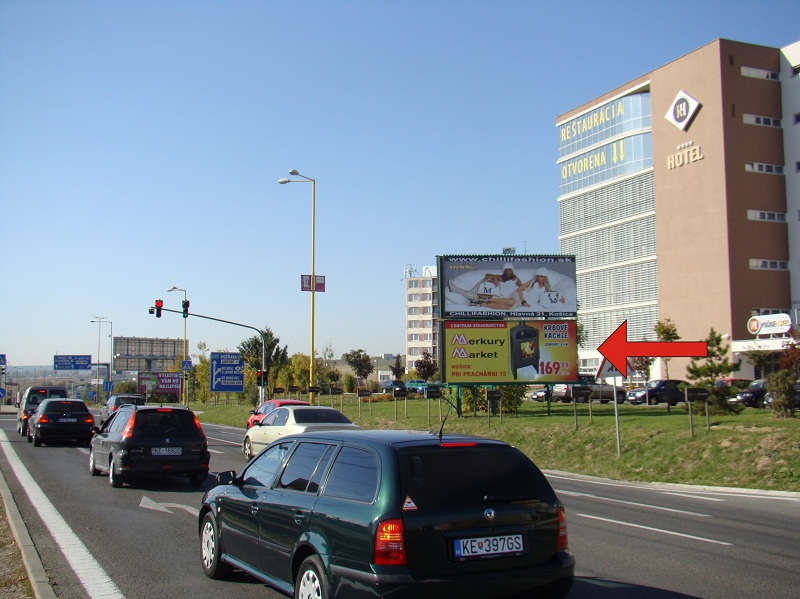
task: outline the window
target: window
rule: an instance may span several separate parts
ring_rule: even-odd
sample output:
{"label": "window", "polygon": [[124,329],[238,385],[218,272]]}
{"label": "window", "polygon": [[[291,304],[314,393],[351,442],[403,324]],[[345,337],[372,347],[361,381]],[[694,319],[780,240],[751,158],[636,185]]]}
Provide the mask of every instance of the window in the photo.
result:
{"label": "window", "polygon": [[319,487],[319,481],[326,468],[332,454],[333,446],[320,443],[300,443],[290,458],[281,476],[277,487],[283,489],[303,492],[316,493]]}
{"label": "window", "polygon": [[786,223],[786,214],[779,212],[773,212],[753,210],[747,210],[748,220]]}
{"label": "window", "polygon": [[775,81],[779,80],[779,72],[769,70],[742,66],[741,71],[742,76],[760,79],[774,80]]}
{"label": "window", "polygon": [[408,314],[411,315],[419,315],[420,312],[418,307],[411,307],[409,308],[408,309]]}
{"label": "window", "polygon": [[752,162],[745,162],[745,170],[748,172],[755,172],[771,174],[776,174],[783,175],[784,171],[782,165],[775,165],[762,163]]}
{"label": "window", "polygon": [[419,301],[419,294],[415,293],[412,293],[408,294],[408,301],[410,302],[414,302]]}
{"label": "window", "polygon": [[408,341],[415,342],[415,341],[419,341],[419,334],[409,334],[408,337]]}
{"label": "window", "polygon": [[348,447],[343,447],[334,462],[327,480],[323,494],[327,497],[334,497],[356,501],[367,502],[372,502],[376,494],[379,480],[378,471],[378,460],[373,454],[365,450]]}
{"label": "window", "polygon": [[419,321],[417,320],[409,320],[407,323],[407,328],[419,328]]}
{"label": "window", "polygon": [[788,270],[788,262],[779,260],[755,259],[750,259],[750,268],[754,270],[781,270],[783,271]]}
{"label": "window", "polygon": [[273,447],[256,457],[245,469],[242,475],[245,485],[264,487],[269,487],[283,459],[292,446],[292,443],[282,443]]}
{"label": "window", "polygon": [[754,115],[750,114],[743,114],[743,122],[746,124],[757,125],[780,128],[781,126],[781,119],[771,117]]}
{"label": "window", "polygon": [[800,124],[800,113],[795,113],[797,114],[794,114],[793,124],[795,125]]}
{"label": "window", "polygon": [[408,288],[418,288],[419,286],[419,280],[418,280],[413,279],[408,281]]}

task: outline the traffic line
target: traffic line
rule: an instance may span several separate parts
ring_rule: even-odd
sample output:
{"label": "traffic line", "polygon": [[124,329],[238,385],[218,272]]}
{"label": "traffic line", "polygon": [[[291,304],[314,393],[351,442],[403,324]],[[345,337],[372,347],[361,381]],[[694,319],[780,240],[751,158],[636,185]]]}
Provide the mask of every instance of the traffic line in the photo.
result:
{"label": "traffic line", "polygon": [[23,489],[67,561],[91,599],[124,599],[124,595],[72,530],[35,481],[15,452],[4,431],[0,429],[0,444],[8,462]]}
{"label": "traffic line", "polygon": [[586,498],[601,501],[616,503],[657,510],[677,513],[685,515],[700,517],[711,517],[711,515],[702,513],[667,507],[644,503],[599,496],[592,494],[579,492],[575,492],[563,490],[557,490],[558,496],[562,495]]}
{"label": "traffic line", "polygon": [[732,546],[732,544],[727,542],[672,531],[641,525],[591,515],[587,514],[579,513],[573,516],[577,516],[609,523],[641,529],[695,540],[716,544],[728,546]]}

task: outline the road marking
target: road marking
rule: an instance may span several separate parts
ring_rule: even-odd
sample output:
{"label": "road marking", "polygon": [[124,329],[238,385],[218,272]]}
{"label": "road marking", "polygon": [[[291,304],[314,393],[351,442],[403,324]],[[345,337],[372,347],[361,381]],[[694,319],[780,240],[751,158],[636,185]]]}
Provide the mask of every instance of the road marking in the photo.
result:
{"label": "road marking", "polygon": [[708,501],[720,502],[724,502],[727,500],[721,498],[711,497],[699,494],[686,493],[670,492],[662,492],[662,494],[688,498],[697,499]]}
{"label": "road marking", "polygon": [[114,598],[124,599],[124,595],[72,530],[35,481],[13,449],[4,431],[0,429],[0,444],[14,473],[40,517],[75,574],[90,597],[107,599]]}
{"label": "road marking", "polygon": [[208,451],[211,453],[219,454],[223,454],[226,452],[209,448]]}
{"label": "road marking", "polygon": [[700,517],[711,517],[711,515],[707,514],[672,508],[637,502],[604,497],[586,493],[561,490],[557,490],[557,495],[564,495],[587,498],[609,502],[617,503],[646,508],[671,512]]}
{"label": "road marking", "polygon": [[241,445],[241,441],[232,441],[225,439],[210,437],[206,437],[211,440],[229,444],[234,445],[240,446]]}
{"label": "road marking", "polygon": [[153,500],[145,496],[143,496],[139,506],[140,507],[168,513],[173,513],[169,508],[182,509],[187,511],[195,517],[199,515],[199,510],[191,506],[183,504],[166,502],[160,503]]}
{"label": "road marking", "polygon": [[731,546],[733,545],[730,543],[713,539],[695,536],[668,530],[662,529],[630,523],[617,520],[600,517],[587,514],[578,513],[573,515],[620,525],[671,535],[716,544]]}

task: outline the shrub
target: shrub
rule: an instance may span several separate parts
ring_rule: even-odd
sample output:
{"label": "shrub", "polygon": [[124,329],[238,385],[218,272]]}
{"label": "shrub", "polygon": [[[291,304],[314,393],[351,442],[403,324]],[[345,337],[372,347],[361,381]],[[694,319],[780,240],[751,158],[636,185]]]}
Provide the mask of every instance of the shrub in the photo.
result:
{"label": "shrub", "polygon": [[792,418],[796,409],[795,388],[795,384],[796,380],[794,371],[787,369],[781,369],[767,376],[767,389],[772,398],[772,411],[774,416],[780,418]]}

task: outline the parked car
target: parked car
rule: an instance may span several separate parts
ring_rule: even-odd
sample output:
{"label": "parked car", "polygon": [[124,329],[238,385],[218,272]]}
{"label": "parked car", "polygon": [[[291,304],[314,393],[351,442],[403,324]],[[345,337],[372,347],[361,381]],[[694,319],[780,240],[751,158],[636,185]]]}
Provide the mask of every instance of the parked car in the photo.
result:
{"label": "parked car", "polygon": [[388,394],[392,394],[396,391],[408,391],[406,384],[401,380],[393,380],[389,381],[383,381],[382,386],[382,392]]}
{"label": "parked car", "polygon": [[418,598],[449,597],[489,599],[504,596],[566,597],[573,582],[575,561],[568,548],[567,523],[563,505],[539,468],[524,453],[504,442],[468,436],[394,430],[346,430],[285,436],[269,446],[239,472],[219,472],[216,486],[204,495],[198,518],[202,568],[209,578],[224,579],[237,568],[291,597],[369,597]]}
{"label": "parked car", "polygon": [[154,405],[138,405],[124,404],[100,428],[94,427],[89,454],[89,471],[94,477],[106,471],[111,487],[120,487],[132,477],[142,475],[178,475],[187,476],[191,485],[198,486],[206,479],[209,469],[210,455],[205,434],[200,423],[192,411],[184,407],[165,407]]}
{"label": "parked car", "polygon": [[253,427],[247,430],[242,446],[243,454],[246,460],[250,460],[262,449],[279,438],[287,435],[302,433],[308,431],[314,432],[347,428],[360,428],[353,424],[348,417],[335,408],[320,406],[304,406],[290,405],[275,409]]}
{"label": "parked car", "polygon": [[28,421],[31,415],[35,412],[39,405],[44,399],[53,398],[68,398],[68,394],[67,389],[63,386],[39,386],[37,387],[28,387],[17,404],[18,409],[17,420],[17,432],[22,436],[26,436],[28,428]]}
{"label": "parked car", "polygon": [[[795,382],[794,408],[797,409],[800,405],[800,381]],[[771,393],[767,392],[764,397],[764,407],[772,409],[772,398]]]}
{"label": "parked car", "polygon": [[250,415],[246,423],[246,428],[250,428],[257,423],[262,421],[270,412],[279,407],[287,405],[310,405],[308,401],[299,400],[279,399],[277,400],[269,400],[262,403],[256,410],[250,411]]}
{"label": "parked car", "polygon": [[730,377],[726,377],[715,380],[714,387],[732,387],[738,389],[744,389],[748,387],[753,381],[752,379]]}
{"label": "parked car", "polygon": [[420,379],[414,379],[406,382],[405,384],[408,392],[413,393],[422,394],[427,386],[427,381]]}
{"label": "parked car", "polygon": [[127,404],[138,405],[145,405],[145,398],[138,394],[114,394],[109,397],[105,403],[101,406],[100,425],[101,425],[115,412],[123,405]]}
{"label": "parked car", "polygon": [[739,404],[755,408],[763,408],[765,398],[767,391],[767,383],[766,379],[756,379],[747,388],[741,391],[734,397],[728,398],[728,403],[733,404]]}
{"label": "parked car", "polygon": [[32,442],[35,447],[54,441],[73,440],[88,447],[92,434],[91,430],[95,423],[94,417],[88,407],[82,400],[74,399],[53,399],[44,399],[38,406],[35,412],[29,417],[26,435],[28,442]]}
{"label": "parked car", "polygon": [[685,381],[673,379],[659,379],[648,382],[645,386],[633,388],[627,392],[627,401],[632,404],[639,404],[646,403],[649,405],[656,405],[659,403],[666,402],[671,406],[675,406],[679,402],[685,401],[685,395],[682,386],[689,386]]}
{"label": "parked car", "polygon": [[616,397],[617,403],[624,403],[625,399],[625,389],[622,387],[616,387],[602,379],[597,379],[596,377],[588,375],[579,375],[577,384],[555,384],[552,393],[552,401],[560,400],[565,403],[573,401],[573,389],[575,386],[582,387],[589,387],[591,391],[588,398],[581,397],[577,398],[577,403],[584,403],[588,401],[598,400],[602,403],[608,403]]}

